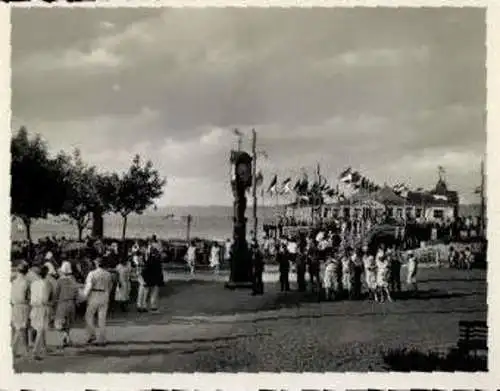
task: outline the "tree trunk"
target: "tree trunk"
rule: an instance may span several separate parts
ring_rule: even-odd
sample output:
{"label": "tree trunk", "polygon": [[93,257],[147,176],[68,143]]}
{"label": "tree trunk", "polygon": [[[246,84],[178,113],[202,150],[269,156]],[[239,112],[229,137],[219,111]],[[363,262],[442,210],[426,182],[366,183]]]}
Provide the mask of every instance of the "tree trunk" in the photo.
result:
{"label": "tree trunk", "polygon": [[127,224],[127,215],[123,216],[122,214],[123,219],[122,232],[122,242],[126,241],[125,240]]}
{"label": "tree trunk", "polygon": [[78,236],[78,242],[81,242],[82,240],[84,226],[83,222],[79,222],[81,221],[77,222]]}
{"label": "tree trunk", "polygon": [[100,208],[96,208],[92,213],[92,237],[102,239],[103,237],[104,229],[103,231],[104,226],[103,221],[103,214],[101,209]]}
{"label": "tree trunk", "polygon": [[29,218],[23,218],[22,220],[25,226],[26,232],[26,238],[31,246],[32,241],[31,234],[31,219]]}

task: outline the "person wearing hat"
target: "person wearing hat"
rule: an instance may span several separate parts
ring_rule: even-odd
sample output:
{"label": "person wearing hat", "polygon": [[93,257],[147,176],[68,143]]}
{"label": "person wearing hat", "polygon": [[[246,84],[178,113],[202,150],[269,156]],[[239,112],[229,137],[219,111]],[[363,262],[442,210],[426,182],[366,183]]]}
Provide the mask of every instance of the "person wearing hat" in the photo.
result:
{"label": "person wearing hat", "polygon": [[54,298],[55,304],[55,316],[54,323],[56,330],[62,332],[62,345],[63,347],[71,345],[70,331],[75,319],[77,301],[79,292],[77,283],[72,274],[72,269],[70,261],[64,261],[61,266],[60,271],[61,277],[57,280]]}
{"label": "person wearing hat", "polygon": [[18,349],[20,344],[23,350],[23,354],[27,353],[28,347],[27,332],[29,324],[29,313],[30,309],[29,304],[29,288],[30,284],[26,276],[29,269],[27,262],[22,262],[17,268],[17,274],[11,285],[11,323],[14,330],[14,333],[12,345],[12,350],[15,356],[17,356]]}
{"label": "person wearing hat", "polygon": [[[87,277],[83,295],[87,300],[87,306],[85,316],[86,326],[88,334],[88,343],[96,343],[102,346],[105,342],[105,333],[106,321],[111,291],[113,286],[112,274],[102,267],[103,258],[97,257],[94,261],[96,268],[90,272]],[[96,329],[94,321],[97,314],[98,324]]]}

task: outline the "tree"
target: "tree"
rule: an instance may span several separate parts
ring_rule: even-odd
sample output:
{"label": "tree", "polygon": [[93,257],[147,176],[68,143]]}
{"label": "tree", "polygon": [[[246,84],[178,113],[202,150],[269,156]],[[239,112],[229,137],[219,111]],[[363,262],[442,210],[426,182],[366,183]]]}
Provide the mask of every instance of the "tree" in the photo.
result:
{"label": "tree", "polygon": [[31,243],[31,228],[33,219],[46,218],[48,214],[60,214],[62,209],[62,203],[65,197],[65,188],[63,184],[63,176],[61,170],[60,159],[50,159],[48,155],[47,146],[38,134],[30,139],[26,127],[21,127],[19,131],[14,135],[11,141],[11,214],[19,218],[24,224],[28,241]]}
{"label": "tree", "polygon": [[79,150],[75,149],[73,156],[69,157],[61,154],[59,158],[64,162],[64,182],[66,186],[66,199],[63,205],[63,212],[73,220],[78,230],[78,240],[82,241],[83,230],[88,227],[91,220],[92,213],[101,202],[98,185],[98,176],[95,167],[86,165],[83,161]]}
{"label": "tree", "polygon": [[116,174],[107,175],[103,182],[103,188],[107,190],[104,192],[109,199],[109,203],[113,212],[120,214],[123,220],[122,233],[122,240],[125,240],[128,216],[132,213],[142,214],[148,207],[154,205],[154,201],[162,195],[166,180],[160,177],[159,173],[153,166],[151,160],[141,164],[140,156],[136,155],[133,159],[132,164],[127,172],[123,173],[121,177]]}

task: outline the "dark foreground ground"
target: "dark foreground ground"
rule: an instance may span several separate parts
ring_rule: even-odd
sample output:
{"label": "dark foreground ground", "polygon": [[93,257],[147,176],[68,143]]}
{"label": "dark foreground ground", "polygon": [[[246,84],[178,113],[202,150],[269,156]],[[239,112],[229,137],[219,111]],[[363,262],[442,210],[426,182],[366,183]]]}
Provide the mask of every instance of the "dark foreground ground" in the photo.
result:
{"label": "dark foreground ground", "polygon": [[231,372],[366,371],[384,371],[391,370],[384,358],[390,349],[413,348],[424,353],[430,350],[444,353],[457,344],[459,320],[486,320],[486,279],[484,270],[475,270],[471,272],[446,269],[423,269],[420,273],[420,294],[416,296],[405,295],[393,303],[378,304],[367,301],[318,302],[312,297],[294,292],[283,294],[278,291],[275,283],[267,283],[265,296],[251,297],[248,291],[226,291],[221,282],[196,282],[170,281],[162,293],[161,314],[112,313],[107,332],[108,344],[105,348],[84,346],[85,334],[81,327],[74,331],[75,347],[62,350],[55,347],[57,342],[55,333],[51,332],[49,338],[52,351],[41,363],[25,357],[14,362],[15,372],[207,372],[224,371]]}

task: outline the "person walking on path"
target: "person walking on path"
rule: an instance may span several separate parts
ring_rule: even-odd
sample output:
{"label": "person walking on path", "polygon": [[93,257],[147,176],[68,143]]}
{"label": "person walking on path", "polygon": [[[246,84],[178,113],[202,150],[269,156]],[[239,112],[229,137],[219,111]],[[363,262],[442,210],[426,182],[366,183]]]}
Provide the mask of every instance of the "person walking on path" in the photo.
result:
{"label": "person walking on path", "polygon": [[30,288],[30,306],[31,304],[30,319],[31,325],[36,333],[33,349],[33,355],[35,359],[40,360],[47,352],[46,333],[49,327],[50,308],[53,302],[54,293],[51,285],[47,278],[48,272],[48,268],[44,266],[39,271],[39,277],[32,282]]}
{"label": "person walking on path", "polygon": [[[87,298],[87,307],[85,316],[86,326],[88,334],[88,343],[96,343],[100,345],[105,345],[105,330],[108,310],[111,290],[113,285],[112,274],[102,267],[103,258],[98,257],[95,261],[96,268],[89,273],[87,277],[83,296]],[[97,314],[97,329],[94,322]]]}
{"label": "person walking on path", "polygon": [[117,287],[115,293],[115,302],[117,302],[122,312],[126,312],[128,309],[127,307],[130,299],[131,285],[131,274],[132,268],[130,263],[128,259],[123,258],[116,268],[117,276]]}
{"label": "person walking on path", "polygon": [[[58,276],[58,274],[54,266],[53,261],[53,256],[52,258],[51,256],[50,261],[45,262],[44,266],[47,267],[48,273],[46,278],[47,280],[50,284],[52,288],[52,291],[55,292]],[[54,301],[54,305],[49,308],[49,327],[53,327],[54,323],[55,309],[55,303]]]}
{"label": "person walking on path", "polygon": [[158,311],[159,288],[164,285],[162,262],[161,255],[162,257],[162,248],[160,243],[156,240],[156,236],[153,235],[151,242],[148,248],[144,271],[143,274],[145,282],[146,292],[145,297],[149,297],[149,309],[154,312]]}
{"label": "person walking on path", "polygon": [[71,262],[64,261],[61,266],[60,271],[61,275],[56,284],[54,299],[55,303],[55,317],[54,321],[55,329],[62,333],[62,346],[65,347],[71,344],[70,332],[74,323],[76,314],[76,306],[79,294],[78,286],[72,274]]}
{"label": "person walking on path", "polygon": [[[29,324],[29,318],[30,308],[29,303],[30,297],[30,283],[26,277],[29,268],[27,263],[23,262],[17,267],[17,277],[12,281],[11,288],[11,322],[14,334],[12,340],[12,351],[15,357],[27,354],[28,350],[28,345],[27,332]],[[22,349],[22,353],[18,354],[19,347]]]}

